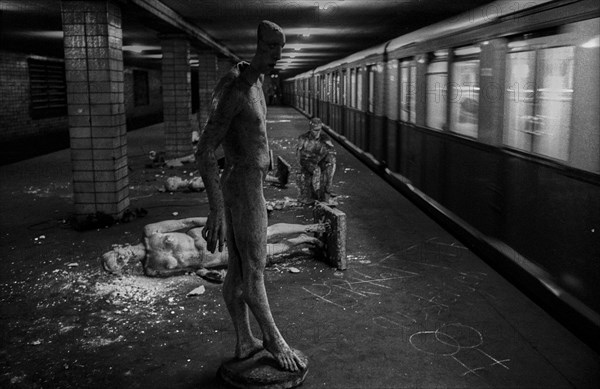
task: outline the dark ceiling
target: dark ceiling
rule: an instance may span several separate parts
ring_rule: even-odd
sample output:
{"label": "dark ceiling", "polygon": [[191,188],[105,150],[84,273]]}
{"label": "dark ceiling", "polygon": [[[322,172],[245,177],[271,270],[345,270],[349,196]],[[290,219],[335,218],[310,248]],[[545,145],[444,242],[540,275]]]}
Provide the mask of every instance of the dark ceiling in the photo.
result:
{"label": "dark ceiling", "polygon": [[[465,0],[459,1],[437,0],[295,0],[289,1],[267,0],[116,0],[122,6],[124,59],[128,64],[159,67],[161,51],[158,33],[178,31],[172,24],[148,9],[165,9],[200,34],[207,36],[216,44],[226,47],[234,59],[251,59],[256,45],[256,26],[260,20],[267,19],[277,23],[285,30],[287,43],[277,67],[282,77],[286,78],[381,43],[414,30],[491,2],[490,0]],[[0,5],[0,50],[14,50],[45,56],[62,57],[61,0],[1,0]],[[210,50],[206,43],[192,38],[194,52]]]}

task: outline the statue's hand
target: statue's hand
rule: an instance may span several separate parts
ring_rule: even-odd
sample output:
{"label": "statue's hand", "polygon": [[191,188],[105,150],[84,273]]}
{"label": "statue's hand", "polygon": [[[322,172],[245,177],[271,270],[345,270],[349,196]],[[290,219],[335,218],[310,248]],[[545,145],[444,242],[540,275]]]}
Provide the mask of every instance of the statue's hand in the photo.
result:
{"label": "statue's hand", "polygon": [[212,253],[214,253],[218,243],[219,252],[223,251],[224,244],[226,241],[226,224],[224,218],[224,214],[222,210],[215,212],[211,211],[208,216],[206,224],[202,231],[202,237],[206,240],[207,244],[207,249]]}

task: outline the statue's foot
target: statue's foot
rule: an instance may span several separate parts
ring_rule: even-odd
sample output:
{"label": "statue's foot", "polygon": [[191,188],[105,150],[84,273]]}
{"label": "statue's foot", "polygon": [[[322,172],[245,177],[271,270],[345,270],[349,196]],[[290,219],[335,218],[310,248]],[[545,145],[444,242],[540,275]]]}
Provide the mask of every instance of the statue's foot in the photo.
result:
{"label": "statue's foot", "polygon": [[326,233],[328,229],[326,224],[322,223],[317,223],[319,224],[315,224],[307,225],[304,230],[307,233]]}
{"label": "statue's foot", "polygon": [[240,340],[236,346],[236,350],[235,354],[236,358],[241,359],[245,359],[250,357],[260,351],[264,349],[262,342],[258,338],[251,337],[250,340],[242,342]]}
{"label": "statue's foot", "polygon": [[302,361],[300,357],[293,352],[293,351],[286,343],[282,338],[281,340],[272,342],[269,345],[265,340],[263,343],[265,349],[270,352],[277,361],[280,367],[285,370],[294,372],[305,369],[306,365],[304,361]]}

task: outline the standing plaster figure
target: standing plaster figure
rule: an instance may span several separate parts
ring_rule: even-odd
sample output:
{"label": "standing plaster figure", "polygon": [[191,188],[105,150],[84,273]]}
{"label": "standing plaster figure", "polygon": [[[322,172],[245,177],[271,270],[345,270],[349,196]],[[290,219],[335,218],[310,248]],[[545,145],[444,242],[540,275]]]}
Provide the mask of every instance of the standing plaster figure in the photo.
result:
{"label": "standing plaster figure", "polygon": [[[228,272],[223,287],[223,295],[235,328],[237,338],[235,354],[237,358],[247,358],[264,349],[272,354],[281,369],[294,372],[306,368],[306,364],[292,349],[284,339],[276,325],[268,302],[264,281],[267,252],[267,213],[263,191],[263,183],[269,167],[269,152],[266,128],[266,105],[262,85],[264,74],[274,69],[285,43],[285,36],[280,26],[268,21],[261,21],[258,27],[256,52],[250,63],[239,63],[220,80],[214,92],[211,111],[199,143],[196,156],[208,196],[210,209],[207,222],[202,233],[210,252],[222,251],[226,242],[229,254]],[[254,338],[250,327],[249,310],[253,313],[261,329],[262,339]],[[221,144],[225,155],[225,169],[220,178],[215,151]]]}
{"label": "standing plaster figure", "polygon": [[310,204],[317,200],[323,202],[329,202],[331,197],[333,178],[336,166],[336,160],[334,146],[330,138],[327,134],[322,133],[322,121],[318,118],[312,118],[309,124],[310,130],[298,137],[297,152],[300,167],[300,171],[298,175],[298,186],[300,191],[299,202]]}

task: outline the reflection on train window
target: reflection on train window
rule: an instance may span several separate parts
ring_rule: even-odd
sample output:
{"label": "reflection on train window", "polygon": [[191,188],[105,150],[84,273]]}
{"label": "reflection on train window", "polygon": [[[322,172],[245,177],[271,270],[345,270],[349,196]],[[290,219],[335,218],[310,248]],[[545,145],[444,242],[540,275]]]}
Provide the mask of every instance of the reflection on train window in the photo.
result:
{"label": "reflection on train window", "polygon": [[356,106],[356,69],[351,69],[350,80],[350,107],[355,108]]}
{"label": "reflection on train window", "polygon": [[452,66],[452,73],[453,81],[450,86],[450,92],[449,96],[450,102],[450,130],[456,133],[477,138],[478,126],[479,94],[479,60],[455,61]]}
{"label": "reflection on train window", "polygon": [[374,97],[375,90],[374,92],[375,86],[375,78],[376,66],[373,65],[368,67],[368,90],[367,109],[368,113],[373,113],[374,111],[374,106],[375,100],[374,102],[375,95]]}
{"label": "reflection on train window", "polygon": [[505,144],[522,150],[562,160],[567,160],[568,156],[573,90],[574,47],[568,46],[513,53],[508,53],[507,64],[507,87],[505,97]]}
{"label": "reflection on train window", "polygon": [[446,116],[447,112],[447,103],[446,99],[447,89],[446,89],[448,77],[447,73],[448,65],[448,61],[435,61],[428,65],[426,77],[427,86],[426,101],[427,105],[426,114],[426,125],[431,128],[442,130],[447,130]]}
{"label": "reflection on train window", "polygon": [[339,104],[339,100],[340,82],[340,76],[338,71],[336,71],[333,75],[333,103],[338,104]]}
{"label": "reflection on train window", "polygon": [[348,79],[347,75],[348,73],[345,68],[342,70],[341,93],[341,104],[342,104],[346,106],[348,105],[347,93],[348,87]]}
{"label": "reflection on train window", "polygon": [[356,73],[356,103],[355,108],[362,110],[363,109],[363,73],[364,73],[362,68],[357,68]]}
{"label": "reflection on train window", "polygon": [[396,59],[388,61],[387,68],[385,84],[386,94],[385,100],[386,104],[385,110],[385,114],[389,119],[394,120],[398,120],[398,110],[397,112],[398,101],[398,60]]}
{"label": "reflection on train window", "polygon": [[408,122],[415,123],[416,119],[415,100],[416,102],[416,67],[413,61],[402,61],[400,75],[400,109],[401,115],[400,120]]}

